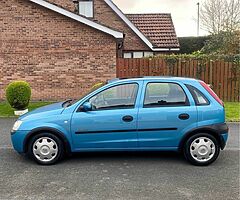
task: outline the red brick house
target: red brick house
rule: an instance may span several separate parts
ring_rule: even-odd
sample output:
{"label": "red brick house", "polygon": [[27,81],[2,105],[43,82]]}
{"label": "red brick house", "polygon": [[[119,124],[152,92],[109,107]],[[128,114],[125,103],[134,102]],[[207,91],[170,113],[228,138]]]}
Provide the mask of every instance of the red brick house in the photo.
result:
{"label": "red brick house", "polygon": [[155,54],[174,52],[179,50],[179,46],[172,20],[170,14],[144,14],[126,15],[110,0],[47,0],[9,0],[0,2],[0,99],[4,99],[4,89],[8,83],[14,80],[26,80],[31,84],[33,92],[33,99],[37,100],[41,99],[50,100],[64,99],[70,97],[77,98],[90,87],[95,83],[116,77],[116,61],[117,57],[123,57],[127,58],[134,57],[138,58]]}

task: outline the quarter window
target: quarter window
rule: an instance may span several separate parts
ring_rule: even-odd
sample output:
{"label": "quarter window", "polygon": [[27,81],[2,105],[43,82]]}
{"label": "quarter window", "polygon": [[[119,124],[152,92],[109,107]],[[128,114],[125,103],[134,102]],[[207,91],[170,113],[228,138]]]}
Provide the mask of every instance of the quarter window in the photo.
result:
{"label": "quarter window", "polygon": [[108,89],[103,91],[92,97],[89,101],[92,105],[93,106],[93,110],[100,110],[119,109],[125,109],[134,108],[138,90],[138,84],[133,83],[135,84],[129,84],[119,85]]}
{"label": "quarter window", "polygon": [[188,100],[185,93],[182,88],[182,87],[177,84],[173,83],[149,83],[146,88],[146,90],[144,102],[144,107],[153,107],[172,106],[183,106],[188,105]]}
{"label": "quarter window", "polygon": [[196,88],[190,85],[187,85],[187,87],[192,95],[194,99],[195,103],[195,104],[200,106],[201,105],[209,105],[209,101],[208,100],[201,91],[200,91]]}

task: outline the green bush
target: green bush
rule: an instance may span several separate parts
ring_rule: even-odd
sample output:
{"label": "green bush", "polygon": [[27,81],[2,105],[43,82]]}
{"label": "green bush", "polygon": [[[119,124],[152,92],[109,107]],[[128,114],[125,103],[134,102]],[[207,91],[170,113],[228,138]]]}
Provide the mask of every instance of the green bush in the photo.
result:
{"label": "green bush", "polygon": [[179,38],[180,48],[180,52],[178,53],[183,54],[190,54],[196,51],[200,51],[204,46],[208,40],[209,38],[209,36],[202,36],[200,37],[179,37],[178,40]]}
{"label": "green bush", "polygon": [[19,110],[23,110],[27,108],[28,107],[31,95],[31,90],[30,86],[27,82],[23,81],[14,81],[7,86],[6,91],[6,97],[8,102],[11,106],[13,108]]}

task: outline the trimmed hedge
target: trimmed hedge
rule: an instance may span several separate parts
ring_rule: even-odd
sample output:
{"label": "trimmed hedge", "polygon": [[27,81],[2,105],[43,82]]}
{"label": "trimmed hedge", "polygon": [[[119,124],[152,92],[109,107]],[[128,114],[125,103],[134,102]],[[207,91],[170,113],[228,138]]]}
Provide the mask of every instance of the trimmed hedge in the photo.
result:
{"label": "trimmed hedge", "polygon": [[31,90],[30,86],[27,82],[23,81],[14,81],[7,86],[6,91],[6,96],[7,100],[11,106],[13,108],[17,110],[23,110],[27,108],[28,107],[31,96]]}
{"label": "trimmed hedge", "polygon": [[202,36],[200,37],[180,37],[178,38],[180,45],[180,52],[178,53],[185,54],[190,54],[196,51],[200,51],[205,45],[206,43],[209,39],[209,37],[207,36]]}

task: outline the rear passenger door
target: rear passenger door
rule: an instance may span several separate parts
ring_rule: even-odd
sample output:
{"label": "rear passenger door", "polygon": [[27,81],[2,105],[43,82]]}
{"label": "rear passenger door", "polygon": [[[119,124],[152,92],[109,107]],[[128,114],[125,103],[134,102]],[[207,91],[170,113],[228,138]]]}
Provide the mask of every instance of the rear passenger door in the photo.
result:
{"label": "rear passenger door", "polygon": [[142,102],[139,109],[138,120],[138,127],[139,147],[142,148],[147,147],[160,148],[162,147],[177,148],[180,141],[184,133],[188,130],[196,127],[197,117],[197,111],[193,99],[190,94],[185,85],[178,82],[146,81],[145,80],[141,100]]}

